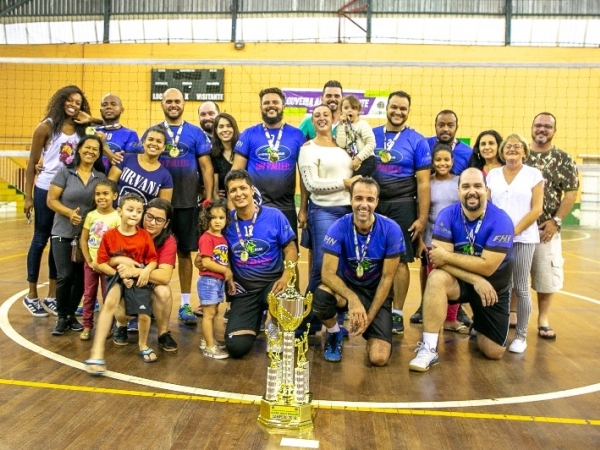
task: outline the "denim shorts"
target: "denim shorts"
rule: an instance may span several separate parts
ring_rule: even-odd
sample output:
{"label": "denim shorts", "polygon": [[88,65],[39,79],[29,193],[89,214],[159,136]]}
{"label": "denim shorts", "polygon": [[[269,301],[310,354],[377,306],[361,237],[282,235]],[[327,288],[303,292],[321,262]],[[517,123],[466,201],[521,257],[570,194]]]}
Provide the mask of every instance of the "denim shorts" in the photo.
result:
{"label": "denim shorts", "polygon": [[225,292],[225,281],[211,276],[199,276],[197,283],[197,290],[201,305],[214,305],[220,303],[224,300]]}

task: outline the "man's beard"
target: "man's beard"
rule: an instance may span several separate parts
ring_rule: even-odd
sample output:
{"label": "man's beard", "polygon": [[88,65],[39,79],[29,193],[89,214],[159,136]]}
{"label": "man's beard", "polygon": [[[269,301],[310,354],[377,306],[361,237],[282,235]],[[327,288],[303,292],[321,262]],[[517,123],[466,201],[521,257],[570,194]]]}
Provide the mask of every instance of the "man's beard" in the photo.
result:
{"label": "man's beard", "polygon": [[270,117],[267,112],[262,112],[262,118],[265,123],[269,125],[274,125],[282,121],[283,115],[283,111],[281,111],[274,117]]}
{"label": "man's beard", "polygon": [[478,211],[481,207],[481,198],[478,197],[477,200],[478,200],[477,204],[473,206],[468,204],[468,200],[472,197],[475,198],[472,196],[464,199],[463,204],[463,205],[468,211],[473,212]]}

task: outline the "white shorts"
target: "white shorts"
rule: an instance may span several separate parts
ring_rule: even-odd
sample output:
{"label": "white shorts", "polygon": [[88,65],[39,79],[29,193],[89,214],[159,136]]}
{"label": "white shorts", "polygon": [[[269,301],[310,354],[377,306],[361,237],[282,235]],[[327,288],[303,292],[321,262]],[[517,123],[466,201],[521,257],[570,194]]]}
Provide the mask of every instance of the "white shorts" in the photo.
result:
{"label": "white shorts", "polygon": [[556,233],[550,242],[536,244],[531,268],[532,288],[537,292],[545,294],[554,293],[563,288],[564,274],[563,268],[564,262],[562,251],[561,238],[560,233]]}

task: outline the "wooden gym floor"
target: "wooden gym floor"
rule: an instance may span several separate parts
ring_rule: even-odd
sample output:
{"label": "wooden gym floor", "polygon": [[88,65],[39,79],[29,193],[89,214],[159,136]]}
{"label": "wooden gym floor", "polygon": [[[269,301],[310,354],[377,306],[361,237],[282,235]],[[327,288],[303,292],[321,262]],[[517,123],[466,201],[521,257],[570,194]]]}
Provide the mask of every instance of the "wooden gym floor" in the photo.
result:
{"label": "wooden gym floor", "polygon": [[[441,363],[426,373],[409,373],[408,365],[421,332],[421,326],[407,323],[405,335],[394,337],[392,358],[385,368],[373,368],[365,362],[365,341],[361,338],[346,340],[341,364],[324,362],[321,339],[316,339],[308,353],[315,410],[314,430],[299,437],[317,441],[322,449],[454,448],[537,449],[588,449],[600,447],[600,281],[600,231],[571,228],[563,231],[563,247],[565,259],[565,289],[555,296],[551,324],[559,337],[553,342],[537,337],[535,297],[526,353],[518,355],[507,352],[501,361],[487,361],[476,349],[474,343],[462,335],[446,332],[439,348]],[[94,379],[85,372],[82,362],[88,355],[91,341],[83,342],[74,331],[57,338],[50,335],[55,317],[33,318],[20,303],[26,292],[26,254],[33,230],[20,215],[0,217],[2,236],[0,247],[0,449],[184,449],[188,448],[239,449],[298,448],[281,446],[283,436],[266,434],[257,424],[260,397],[264,392],[267,361],[264,338],[258,341],[252,354],[241,360],[214,360],[204,357],[198,349],[201,328],[178,324],[179,285],[176,272],[172,284],[175,301],[170,328],[180,350],[172,356],[157,349],[155,328],[151,329],[150,343],[157,351],[160,360],[155,364],[142,364],[133,333],[127,347],[117,348],[109,341],[107,347],[108,376]],[[412,281],[405,309],[407,319],[419,303],[417,264],[411,270]],[[301,265],[302,285],[306,284],[306,264]],[[40,280],[45,282],[47,273],[44,266]],[[42,286],[40,296],[47,292]]]}

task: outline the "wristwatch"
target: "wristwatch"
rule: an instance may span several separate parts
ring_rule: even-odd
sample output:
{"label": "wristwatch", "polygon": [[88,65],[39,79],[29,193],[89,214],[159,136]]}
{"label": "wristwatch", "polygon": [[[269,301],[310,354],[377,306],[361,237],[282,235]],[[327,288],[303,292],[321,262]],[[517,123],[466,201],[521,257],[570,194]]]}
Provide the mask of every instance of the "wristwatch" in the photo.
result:
{"label": "wristwatch", "polygon": [[560,227],[561,229],[562,223],[562,218],[561,220],[558,216],[554,216],[553,219],[556,223],[559,229]]}

